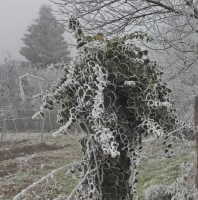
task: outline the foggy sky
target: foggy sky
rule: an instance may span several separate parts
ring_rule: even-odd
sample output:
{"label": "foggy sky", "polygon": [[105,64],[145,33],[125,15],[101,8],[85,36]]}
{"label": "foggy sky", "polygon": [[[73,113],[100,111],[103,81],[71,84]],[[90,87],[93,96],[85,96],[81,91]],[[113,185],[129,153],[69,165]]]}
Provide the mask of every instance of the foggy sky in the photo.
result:
{"label": "foggy sky", "polygon": [[[33,19],[39,18],[38,17],[39,8],[44,4],[47,4],[51,6],[53,10],[58,10],[58,7],[53,3],[52,3],[48,0],[0,0],[0,62],[1,64],[6,56],[6,54],[2,51],[6,51],[11,53],[14,59],[19,60],[26,60],[19,52],[20,48],[24,45],[21,39],[22,38],[24,33],[26,33],[27,26],[33,23]],[[71,38],[71,37],[67,32],[66,36]],[[73,48],[72,53],[73,55],[75,51]]]}

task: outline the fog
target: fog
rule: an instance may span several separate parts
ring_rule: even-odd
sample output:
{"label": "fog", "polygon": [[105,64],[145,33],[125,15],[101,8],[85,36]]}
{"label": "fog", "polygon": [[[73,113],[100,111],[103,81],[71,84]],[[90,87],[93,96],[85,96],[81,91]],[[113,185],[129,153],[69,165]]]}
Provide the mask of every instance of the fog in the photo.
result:
{"label": "fog", "polygon": [[[8,51],[10,53],[14,59],[21,60],[26,60],[19,52],[20,48],[24,45],[21,39],[22,38],[24,33],[26,33],[27,26],[33,23],[33,19],[38,18],[38,15],[39,9],[43,4],[47,4],[51,6],[53,10],[58,10],[58,7],[53,3],[48,0],[0,0],[0,62],[1,64],[4,60]],[[64,35],[66,36],[66,40],[70,38],[72,39],[72,36],[67,33]],[[75,50],[71,48],[72,54],[74,54]]]}

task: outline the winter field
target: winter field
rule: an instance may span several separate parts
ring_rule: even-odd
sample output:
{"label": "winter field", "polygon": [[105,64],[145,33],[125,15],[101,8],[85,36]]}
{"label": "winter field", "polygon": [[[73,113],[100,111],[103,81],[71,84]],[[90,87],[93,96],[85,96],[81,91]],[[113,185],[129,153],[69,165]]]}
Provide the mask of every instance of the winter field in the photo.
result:
{"label": "winter field", "polygon": [[[83,134],[78,135],[66,136],[63,138],[53,138],[50,133],[45,133],[44,138],[44,143],[40,143],[40,135],[37,133],[21,133],[19,134],[7,134],[4,142],[0,142],[0,189],[1,193],[0,198],[2,200],[9,200],[33,183],[55,170],[70,163],[79,161],[82,155],[81,148],[78,140],[83,137]],[[167,189],[166,186],[170,186],[177,178],[181,177],[183,181],[181,186],[189,185],[186,187],[191,187],[193,183],[191,175],[194,171],[186,165],[191,159],[191,155],[194,151],[194,143],[192,142],[188,148],[174,141],[173,148],[176,155],[172,158],[165,158],[163,145],[157,140],[148,141],[146,146],[143,150],[144,160],[139,168],[138,185],[138,190],[141,199],[145,199],[145,191],[146,193],[147,199],[151,200],[150,192],[154,186],[152,185],[159,185],[155,187],[162,193]],[[31,200],[35,199],[64,199],[68,197],[73,188],[78,184],[78,174],[65,175],[69,168],[67,167],[62,170],[49,176],[49,178],[27,191],[25,196],[20,199],[27,199]],[[160,200],[159,196],[156,200]]]}

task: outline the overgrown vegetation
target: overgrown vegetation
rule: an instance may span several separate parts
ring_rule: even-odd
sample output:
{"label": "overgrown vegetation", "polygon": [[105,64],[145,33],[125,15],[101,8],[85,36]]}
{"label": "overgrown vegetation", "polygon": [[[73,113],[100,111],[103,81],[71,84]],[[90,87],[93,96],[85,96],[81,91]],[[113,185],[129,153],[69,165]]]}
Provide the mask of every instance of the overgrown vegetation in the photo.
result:
{"label": "overgrown vegetation", "polygon": [[85,36],[78,21],[74,19],[70,19],[70,28],[74,30],[77,41],[78,54],[70,64],[55,67],[62,67],[65,71],[65,75],[61,77],[58,83],[44,96],[41,111],[37,113],[34,117],[40,117],[44,116],[44,109],[53,110],[53,106],[57,104],[61,107],[58,113],[58,122],[64,125],[53,135],[66,134],[68,128],[73,125],[76,121],[80,122],[83,129],[87,134],[81,141],[82,148],[84,153],[81,166],[75,169],[80,172],[81,178],[78,185],[72,193],[70,197],[74,196],[74,199],[110,200],[115,199],[119,200],[124,199],[138,199],[138,195],[136,189],[136,184],[138,180],[136,176],[138,174],[137,167],[141,162],[142,158],[141,153],[142,149],[142,145],[141,141],[142,137],[153,136],[161,139],[165,149],[166,156],[170,158],[173,154],[171,148],[171,144],[166,144],[166,140],[171,136],[170,132],[180,125],[175,114],[175,110],[170,107],[172,103],[168,97],[171,90],[167,88],[167,84],[160,79],[161,70],[159,66],[149,60],[147,56],[147,50],[142,51],[141,49],[133,44],[133,39],[150,40],[147,34],[136,32],[119,38],[105,39],[101,32],[95,36]]}

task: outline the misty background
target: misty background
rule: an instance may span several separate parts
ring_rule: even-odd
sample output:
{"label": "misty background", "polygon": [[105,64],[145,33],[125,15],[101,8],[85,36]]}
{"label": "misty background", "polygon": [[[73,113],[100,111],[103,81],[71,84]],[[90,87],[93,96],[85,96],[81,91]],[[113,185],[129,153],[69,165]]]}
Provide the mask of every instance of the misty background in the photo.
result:
{"label": "misty background", "polygon": [[[25,57],[24,57],[19,53],[19,49],[24,45],[22,40],[23,34],[27,32],[26,30],[28,26],[32,24],[34,19],[38,18],[38,15],[39,9],[43,4],[47,4],[50,5],[53,10],[58,10],[58,6],[48,0],[19,0],[15,1],[11,0],[0,0],[0,56],[0,63],[2,63],[6,57],[7,53],[11,53],[12,57],[17,60],[24,61],[26,61]],[[72,41],[73,39],[72,34],[65,32],[64,37],[65,35],[65,40],[69,42],[69,37]],[[75,48],[69,48],[67,49],[71,52],[70,54],[72,57],[75,53]],[[58,14],[54,12],[55,15],[57,19],[61,17]]]}

